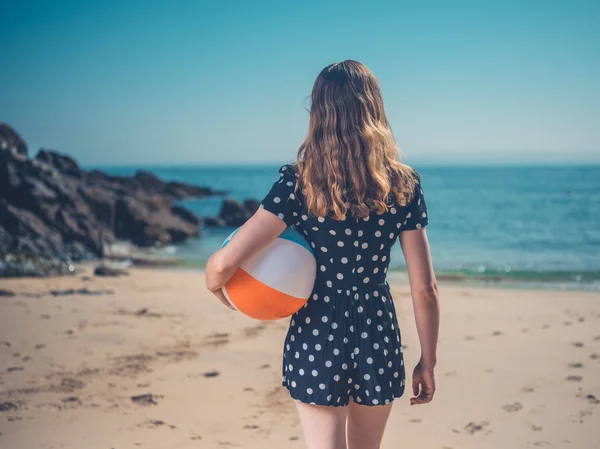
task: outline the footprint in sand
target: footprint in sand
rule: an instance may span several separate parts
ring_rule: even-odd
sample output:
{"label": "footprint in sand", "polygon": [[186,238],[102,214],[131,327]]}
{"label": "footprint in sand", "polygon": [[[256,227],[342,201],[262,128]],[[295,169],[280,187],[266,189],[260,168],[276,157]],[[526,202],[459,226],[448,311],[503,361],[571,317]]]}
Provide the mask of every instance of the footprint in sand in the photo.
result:
{"label": "footprint in sand", "polygon": [[594,336],[593,339],[595,341],[600,341],[600,335],[596,335],[598,336]]}
{"label": "footprint in sand", "polygon": [[409,422],[414,423],[418,423],[422,422],[422,419],[418,418],[413,418],[409,420]]}
{"label": "footprint in sand", "polygon": [[165,422],[161,420],[156,420],[150,419],[138,425],[139,427],[152,428],[156,428],[161,427],[166,425],[172,429],[176,429],[176,426],[168,424]]}
{"label": "footprint in sand", "polygon": [[521,388],[521,392],[530,393],[528,392],[533,392],[534,390],[534,388],[525,386]]}
{"label": "footprint in sand", "polygon": [[566,326],[571,326],[572,324],[572,322],[570,321],[565,321],[562,323]]}
{"label": "footprint in sand", "polygon": [[504,334],[504,332],[497,330],[493,332],[492,331],[492,336],[499,336]]}
{"label": "footprint in sand", "polygon": [[526,328],[522,328],[521,331],[523,333],[528,333],[529,331],[530,330]]}
{"label": "footprint in sand", "polygon": [[489,422],[485,421],[481,421],[479,422],[469,422],[465,427],[465,432],[472,435],[476,433],[481,432],[487,429],[489,425]]}
{"label": "footprint in sand", "polygon": [[227,333],[214,333],[206,337],[206,345],[217,347],[226,344],[230,342],[229,336],[231,336]]}
{"label": "footprint in sand", "polygon": [[133,402],[137,404],[146,406],[147,405],[157,405],[157,400],[163,396],[160,396],[149,393],[148,394],[144,394],[131,397],[132,402]]}
{"label": "footprint in sand", "polygon": [[580,322],[584,322],[585,320],[585,318],[583,317],[579,317],[577,321]]}
{"label": "footprint in sand", "polygon": [[585,400],[591,404],[596,405],[600,403],[600,401],[595,395],[591,394],[585,394],[580,392],[575,396],[577,397]]}
{"label": "footprint in sand", "polygon": [[457,375],[457,371],[456,371],[452,370],[454,371],[449,371],[443,374],[446,376],[449,377],[453,377]]}
{"label": "footprint in sand", "polygon": [[572,369],[584,368],[583,367],[584,365],[582,363],[578,362],[573,362],[575,363],[569,363],[568,367]]}
{"label": "footprint in sand", "polygon": [[570,375],[568,376],[567,376],[566,380],[569,381],[575,382],[579,382],[583,380],[582,376],[574,375]]}
{"label": "footprint in sand", "polygon": [[582,342],[572,342],[572,346],[578,347],[582,347],[584,346]]}
{"label": "footprint in sand", "polygon": [[544,324],[543,326],[542,324],[542,329],[546,329],[550,328],[550,325],[548,324]]}
{"label": "footprint in sand", "polygon": [[572,422],[579,423],[581,423],[580,424],[585,422],[584,418],[593,415],[593,412],[589,410],[581,410],[576,416],[574,420],[572,420]]}
{"label": "footprint in sand", "polygon": [[260,366],[260,369],[266,369],[271,367],[271,365],[269,364],[264,364]]}
{"label": "footprint in sand", "polygon": [[518,402],[513,402],[515,403],[505,405],[503,406],[502,407],[503,410],[510,413],[516,412],[522,409],[523,408],[522,404]]}
{"label": "footprint in sand", "polygon": [[18,407],[15,403],[9,402],[2,402],[4,403],[0,403],[0,412],[15,411],[19,408]]}
{"label": "footprint in sand", "polygon": [[261,324],[254,326],[245,328],[244,331],[246,337],[254,337],[258,335],[266,328],[266,324]]}
{"label": "footprint in sand", "polygon": [[215,370],[211,371],[210,371],[203,373],[204,377],[211,378],[216,377],[220,375],[220,372]]}
{"label": "footprint in sand", "polygon": [[470,341],[474,340],[474,336],[465,336],[464,339],[468,341]]}
{"label": "footprint in sand", "polygon": [[530,427],[532,431],[540,431],[544,428],[542,426],[534,425],[532,424]]}
{"label": "footprint in sand", "polygon": [[295,436],[293,436],[288,439],[291,441],[295,441],[299,439],[299,437]]}

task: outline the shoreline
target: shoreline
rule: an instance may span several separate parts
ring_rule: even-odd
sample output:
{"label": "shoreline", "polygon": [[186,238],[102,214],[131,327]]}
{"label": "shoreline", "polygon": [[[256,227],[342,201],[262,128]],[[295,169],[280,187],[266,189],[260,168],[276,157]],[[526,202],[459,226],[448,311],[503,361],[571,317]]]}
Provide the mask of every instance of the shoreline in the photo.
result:
{"label": "shoreline", "polygon": [[[551,280],[541,272],[539,277],[546,280],[502,277],[495,274],[485,275],[486,274],[469,276],[461,272],[446,270],[436,270],[436,277],[439,283],[444,285],[509,290],[521,289],[526,290],[588,292],[600,292],[600,279],[589,282],[583,282]],[[156,265],[154,262],[141,264],[135,263],[126,269],[145,269],[204,273],[204,265],[182,260],[178,263],[168,263],[162,264],[160,259],[156,259]],[[387,271],[388,283],[399,282],[408,283],[407,271],[400,269]],[[79,267],[88,267],[98,265],[99,261],[91,261],[75,265]]]}

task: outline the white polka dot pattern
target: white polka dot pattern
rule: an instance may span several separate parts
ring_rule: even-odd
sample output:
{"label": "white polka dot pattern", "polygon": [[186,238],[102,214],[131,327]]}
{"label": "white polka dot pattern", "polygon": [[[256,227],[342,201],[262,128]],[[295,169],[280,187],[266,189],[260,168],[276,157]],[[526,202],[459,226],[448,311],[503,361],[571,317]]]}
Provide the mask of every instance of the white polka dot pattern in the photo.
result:
{"label": "white polka dot pattern", "polygon": [[374,212],[363,219],[346,218],[343,222],[324,217],[310,216],[305,208],[304,194],[300,188],[296,189],[297,176],[293,165],[280,167],[280,176],[262,202],[261,207],[277,216],[301,232],[315,250],[317,279],[309,302],[292,317],[283,348],[282,382],[293,398],[306,403],[333,406],[346,406],[351,399],[364,405],[373,406],[388,404],[403,394],[405,387],[405,374],[400,333],[393,302],[386,279],[390,258],[390,251],[400,232],[425,228],[428,223],[428,214],[419,178],[411,199],[407,205],[394,204],[380,216]]}

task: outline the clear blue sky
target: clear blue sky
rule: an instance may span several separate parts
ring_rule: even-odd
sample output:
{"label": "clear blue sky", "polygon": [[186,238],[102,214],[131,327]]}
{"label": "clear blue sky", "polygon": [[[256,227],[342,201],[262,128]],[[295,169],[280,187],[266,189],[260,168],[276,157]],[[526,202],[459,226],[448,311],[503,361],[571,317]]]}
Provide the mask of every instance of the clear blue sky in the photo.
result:
{"label": "clear blue sky", "polygon": [[179,1],[47,1],[1,0],[0,52],[3,61],[0,79],[0,120],[13,125],[28,142],[33,153],[42,145],[69,153],[85,164],[282,162],[292,159],[307,129],[308,115],[304,107],[316,75],[327,63],[352,58],[369,65],[381,82],[388,117],[408,163],[443,162],[600,162],[600,1],[561,0],[445,1]]}

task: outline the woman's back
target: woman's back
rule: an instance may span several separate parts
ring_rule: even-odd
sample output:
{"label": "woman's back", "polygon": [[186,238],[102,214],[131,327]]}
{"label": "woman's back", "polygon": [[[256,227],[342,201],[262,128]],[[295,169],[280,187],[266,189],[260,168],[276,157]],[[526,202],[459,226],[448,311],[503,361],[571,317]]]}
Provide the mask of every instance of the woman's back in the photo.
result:
{"label": "woman's back", "polygon": [[420,229],[428,224],[427,210],[421,186],[417,183],[410,203],[405,206],[399,205],[396,201],[386,212],[379,214],[374,211],[364,218],[347,217],[341,221],[325,217],[310,216],[301,189],[295,189],[299,178],[295,165],[285,165],[279,169],[280,178],[262,202],[261,207],[277,215],[285,221],[288,226],[292,226],[303,234],[312,247],[317,261],[317,279],[315,288],[326,287],[337,289],[367,289],[372,285],[385,282],[386,275],[390,261],[390,252],[400,232],[407,230]]}

